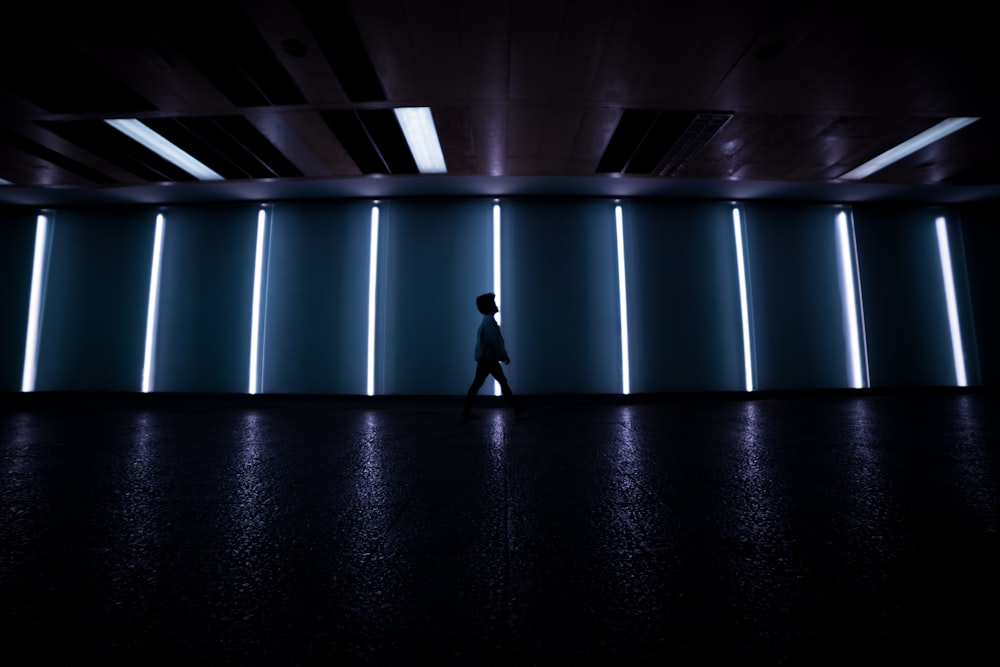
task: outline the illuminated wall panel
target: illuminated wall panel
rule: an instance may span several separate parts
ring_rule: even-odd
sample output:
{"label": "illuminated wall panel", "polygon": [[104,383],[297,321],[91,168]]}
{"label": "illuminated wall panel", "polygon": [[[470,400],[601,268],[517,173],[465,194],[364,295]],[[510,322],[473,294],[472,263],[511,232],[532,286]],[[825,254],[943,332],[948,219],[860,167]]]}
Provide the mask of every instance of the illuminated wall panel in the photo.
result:
{"label": "illuminated wall panel", "polygon": [[953,253],[953,261],[957,266],[964,256],[968,289],[968,306],[972,315],[962,322],[972,325],[965,329],[967,367],[970,384],[981,384],[991,386],[1000,386],[1000,290],[995,286],[1000,285],[1000,261],[996,261],[1000,253],[1000,204],[993,203],[962,208],[961,215],[962,253]]}
{"label": "illuminated wall panel", "polygon": [[[845,336],[845,310],[843,301],[842,264],[838,249],[837,207],[824,205],[750,202],[743,204],[748,242],[748,258],[752,279],[752,300],[758,389],[844,388],[853,386],[851,347]],[[861,281],[867,288],[866,275],[862,269]]]}
{"label": "illuminated wall panel", "polygon": [[379,288],[379,273],[381,236],[380,234],[382,225],[380,220],[381,208],[377,202],[371,208],[370,219],[368,277],[367,338],[366,371],[366,394],[372,397],[375,393],[376,354],[378,292]]}
{"label": "illuminated wall panel", "polygon": [[[952,339],[961,339],[968,385],[1000,382],[998,204],[946,208],[856,203],[852,210],[864,346],[858,349],[858,363],[866,361],[871,387],[957,385]],[[514,362],[505,368],[518,393],[622,393],[622,360],[615,201],[541,198],[502,201],[502,325]],[[631,393],[745,389],[737,272],[730,202],[622,200]],[[375,351],[377,393],[462,395],[471,379],[476,294],[493,289],[493,199],[423,200],[382,202]],[[364,394],[366,387],[370,201],[324,201],[275,204],[264,257],[259,355],[261,391],[268,393]],[[48,265],[34,387],[38,390],[141,391],[156,206],[66,209],[50,212]],[[844,243],[832,204],[743,202],[758,389],[854,387],[846,324]],[[247,392],[258,203],[168,208],[162,258],[154,391]],[[0,209],[0,391],[21,391],[37,211],[19,207]],[[945,216],[958,336],[952,336],[935,220]]]}
{"label": "illuminated wall panel", "polygon": [[85,209],[56,211],[50,219],[50,252],[43,311],[42,335],[39,340],[36,391],[139,391],[142,383],[151,249],[155,225],[156,211],[146,207],[130,207],[123,209]]}
{"label": "illuminated wall panel", "polygon": [[264,393],[364,394],[366,381],[368,269],[371,202],[308,202],[275,204],[272,209],[262,360]]}
{"label": "illuminated wall panel", "polygon": [[869,387],[869,382],[861,284],[857,269],[857,255],[853,221],[853,216],[849,208],[845,207],[836,213],[837,237],[837,250],[840,267],[840,276],[842,307],[844,312],[844,328],[845,342],[848,347],[848,370],[849,386],[857,389]]}
{"label": "illuminated wall panel", "polygon": [[144,351],[143,374],[141,392],[148,393],[155,389],[155,356],[158,325],[159,302],[162,259],[162,249],[165,224],[165,217],[162,212],[156,214],[155,228],[150,263],[150,273]]}
{"label": "illuminated wall panel", "polygon": [[949,329],[953,360],[955,371],[955,385],[963,387],[968,386],[966,367],[965,348],[961,331],[961,317],[958,310],[958,306],[955,283],[955,274],[952,258],[951,241],[949,237],[949,223],[943,215],[936,218],[935,223],[945,299],[949,323]]}
{"label": "illuminated wall panel", "polygon": [[[864,304],[869,354],[871,386],[956,386],[956,380],[952,343],[935,220],[942,214],[949,216],[949,212],[933,207],[896,208],[869,205],[854,207],[855,230],[859,249],[859,261],[864,290]],[[967,374],[971,384],[977,384],[979,377],[974,332],[971,327],[968,286],[961,235],[955,234],[951,246],[956,292],[966,348]]]}
{"label": "illuminated wall panel", "polygon": [[[475,308],[475,296],[493,289],[493,200],[473,200],[392,202],[381,206],[384,261],[380,267],[381,303],[376,342],[377,373],[376,394],[463,394],[473,378],[475,335],[482,317]],[[479,393],[487,395],[493,384],[489,381]]]}
{"label": "illuminated wall panel", "polygon": [[632,392],[745,390],[739,286],[731,204],[723,202],[673,202],[624,200],[623,204],[629,300],[631,375]]}
{"label": "illuminated wall panel", "polygon": [[631,391],[630,376],[630,363],[628,321],[627,269],[625,244],[624,235],[624,219],[622,205],[615,205],[617,262],[618,276],[620,341],[621,349],[621,360],[622,394],[628,395]]}
{"label": "illuminated wall panel", "polygon": [[[171,208],[165,212],[169,225],[163,244],[156,358],[156,392],[180,391],[246,393],[247,386],[258,206],[251,204]],[[137,281],[144,292],[148,287],[148,231],[142,254],[145,265]],[[147,305],[143,296],[143,315]]]}
{"label": "illuminated wall panel", "polygon": [[31,281],[37,211],[22,209],[0,209],[0,311],[3,315],[0,319],[0,391],[21,391],[25,344],[26,328]]}
{"label": "illuminated wall panel", "polygon": [[26,326],[24,353],[24,362],[21,389],[24,393],[36,391],[36,377],[46,288],[51,234],[50,214],[46,212],[37,216],[35,238],[33,244],[31,282],[28,315]]}
{"label": "illuminated wall panel", "polygon": [[742,207],[734,203],[732,207],[733,229],[733,235],[736,267],[738,278],[740,305],[741,331],[743,346],[744,386],[746,392],[754,391],[757,387],[756,368],[756,355],[754,341],[754,332],[751,303],[752,295],[752,287],[750,276],[747,243],[747,235]]}
{"label": "illuminated wall panel", "polygon": [[255,394],[261,392],[261,361],[263,342],[261,338],[262,320],[264,316],[264,309],[267,253],[268,243],[268,207],[261,207],[257,213],[257,227],[255,247],[254,272],[251,312],[251,330],[248,369],[248,393]]}
{"label": "illuminated wall panel", "polygon": [[503,320],[502,327],[513,362],[504,368],[516,393],[587,393],[620,394],[622,389],[615,204],[612,200],[520,200],[502,203]]}

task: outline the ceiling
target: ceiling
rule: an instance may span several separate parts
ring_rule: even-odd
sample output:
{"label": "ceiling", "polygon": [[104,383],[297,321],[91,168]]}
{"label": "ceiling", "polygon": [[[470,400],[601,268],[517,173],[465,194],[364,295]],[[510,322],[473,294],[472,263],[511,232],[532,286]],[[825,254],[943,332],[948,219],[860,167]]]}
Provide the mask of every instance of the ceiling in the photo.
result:
{"label": "ceiling", "polygon": [[[403,0],[174,2],[163,5],[95,1],[54,8],[50,4],[7,5],[0,29],[0,175],[0,204],[30,205],[284,199],[337,196],[363,197],[545,194],[951,202],[1000,200],[1000,90],[993,78],[998,60],[989,12],[953,4],[920,14],[880,13],[867,4],[844,4],[741,0],[704,2],[564,0]],[[447,166],[447,174],[418,174],[392,110],[406,105],[431,107]],[[137,117],[227,178],[204,183],[158,158],[102,121]],[[842,181],[840,175],[949,116],[978,116],[979,121],[860,182]]]}

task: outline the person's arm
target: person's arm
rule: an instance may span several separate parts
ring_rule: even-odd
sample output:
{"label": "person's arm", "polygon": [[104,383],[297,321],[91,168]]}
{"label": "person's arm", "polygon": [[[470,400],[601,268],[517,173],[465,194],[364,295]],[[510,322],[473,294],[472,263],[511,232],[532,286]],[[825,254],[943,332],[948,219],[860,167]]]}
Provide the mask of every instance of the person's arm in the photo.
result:
{"label": "person's arm", "polygon": [[491,320],[484,332],[487,344],[494,357],[498,360],[506,363],[510,362],[499,326],[494,320]]}

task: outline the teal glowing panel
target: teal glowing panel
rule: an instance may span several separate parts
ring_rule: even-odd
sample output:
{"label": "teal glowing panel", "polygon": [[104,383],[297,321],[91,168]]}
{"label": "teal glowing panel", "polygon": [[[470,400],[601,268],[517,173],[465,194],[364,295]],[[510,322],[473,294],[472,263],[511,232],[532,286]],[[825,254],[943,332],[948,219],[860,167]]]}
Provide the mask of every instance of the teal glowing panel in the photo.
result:
{"label": "teal glowing panel", "polygon": [[974,329],[972,323],[969,287],[960,225],[950,211],[934,207],[886,207],[874,205],[855,205],[854,210],[855,229],[859,250],[859,264],[864,293],[864,307],[872,387],[921,386],[957,386],[953,343],[936,224],[937,217],[954,218],[955,222],[949,225],[949,245],[959,320],[965,352],[966,373],[970,384],[978,384],[979,378]]}
{"label": "teal glowing panel", "polygon": [[[855,385],[852,369],[852,343],[845,334],[845,314],[841,256],[838,252],[838,207],[821,204],[747,202],[743,206],[747,231],[747,253],[751,285],[757,379],[757,389],[847,388]],[[862,267],[860,285],[867,289],[865,272]]]}
{"label": "teal glowing panel", "polygon": [[632,391],[642,393],[697,391],[741,390],[745,388],[742,327],[737,258],[731,204],[720,202],[626,201],[622,204],[625,228]]}
{"label": "teal glowing panel", "polygon": [[[1000,386],[1000,290],[995,286],[1000,285],[1000,263],[996,260],[1000,247],[1000,204],[991,203],[964,207],[961,213],[961,232],[964,240],[962,244],[968,288],[968,302],[971,313],[972,326],[965,338],[970,384]],[[956,252],[953,257],[956,267],[961,259]]]}
{"label": "teal glowing panel", "polygon": [[[615,206],[614,200],[579,201],[557,199],[502,201],[502,282],[501,325],[512,361],[505,369],[515,392],[543,394],[622,394],[622,363]],[[628,282],[630,292],[636,282]]]}
{"label": "teal glowing panel", "polygon": [[148,208],[131,207],[124,209],[83,209],[56,211],[49,214],[49,256],[38,343],[36,391],[140,391],[142,378],[149,282],[149,268],[156,212]]}
{"label": "teal glowing panel", "polygon": [[[391,202],[380,206],[380,248],[382,255],[378,273],[379,287],[376,312],[375,375],[375,393],[403,395],[425,394],[448,395],[465,394],[475,372],[474,350],[476,334],[481,318],[475,306],[475,296],[493,290],[493,201],[488,199],[460,200]],[[491,381],[480,391],[484,395],[491,393]]]}
{"label": "teal glowing panel", "polygon": [[[253,286],[256,246],[258,205],[240,205],[179,207],[166,210],[163,237],[154,392],[194,392],[247,393],[248,353],[251,335]],[[145,266],[141,283],[144,290],[148,288],[150,252],[149,245],[142,253]],[[151,222],[149,239],[151,245],[153,228]]]}
{"label": "teal glowing panel", "polygon": [[367,313],[371,202],[325,202],[280,203],[271,207],[270,236],[262,313],[261,384],[264,393],[364,395],[366,380]]}
{"label": "teal glowing panel", "polygon": [[20,391],[22,384],[22,374],[24,366],[25,343],[33,266],[33,258],[37,212],[29,209],[1,209],[0,214],[0,285],[0,312],[4,313],[0,320],[0,391]]}

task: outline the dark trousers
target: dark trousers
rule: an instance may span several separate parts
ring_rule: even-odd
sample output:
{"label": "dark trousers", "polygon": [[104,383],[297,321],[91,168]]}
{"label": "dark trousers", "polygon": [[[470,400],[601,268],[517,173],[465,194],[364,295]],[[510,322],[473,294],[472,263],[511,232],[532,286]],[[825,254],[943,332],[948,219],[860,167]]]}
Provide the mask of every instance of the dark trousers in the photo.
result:
{"label": "dark trousers", "polygon": [[467,410],[470,409],[474,398],[489,376],[492,375],[500,385],[502,395],[516,408],[516,403],[510,386],[499,361],[481,361],[477,363],[475,376],[469,388],[466,396],[464,408]]}

